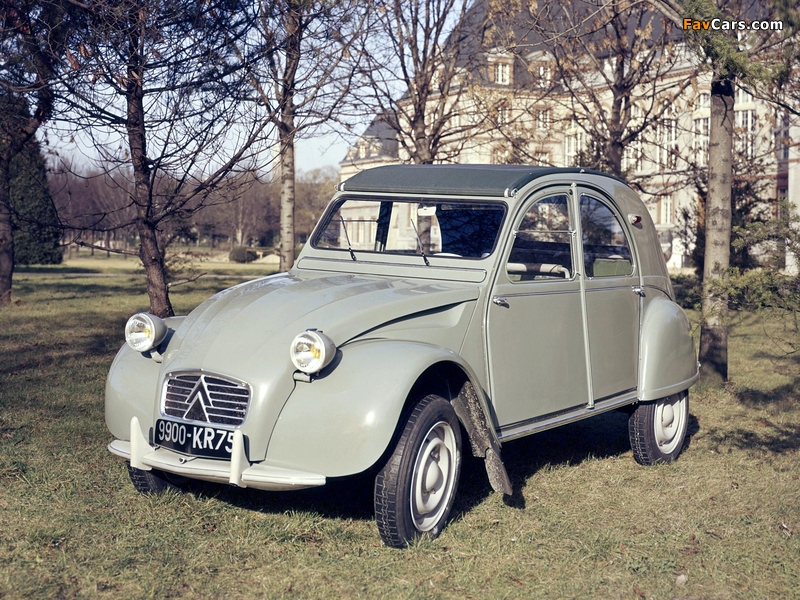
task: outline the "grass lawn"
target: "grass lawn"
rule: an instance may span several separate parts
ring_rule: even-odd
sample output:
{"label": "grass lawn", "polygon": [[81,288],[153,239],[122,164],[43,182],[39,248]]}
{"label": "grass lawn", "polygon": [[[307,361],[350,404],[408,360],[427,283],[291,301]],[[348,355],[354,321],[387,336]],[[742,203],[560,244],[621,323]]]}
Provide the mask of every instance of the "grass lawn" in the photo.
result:
{"label": "grass lawn", "polygon": [[[103,421],[104,379],[130,313],[148,307],[142,275],[115,264],[110,270],[91,263],[22,271],[15,276],[15,304],[0,310],[0,598],[334,598],[703,598],[800,598],[800,362],[776,356],[759,319],[746,314],[733,330],[730,349],[733,382],[725,389],[693,389],[689,446],[677,462],[648,469],[635,464],[628,444],[625,415],[615,413],[504,445],[504,456],[516,493],[508,499],[492,492],[480,461],[467,461],[452,519],[439,539],[400,552],[383,546],[372,518],[370,481],[335,482],[321,489],[287,493],[269,493],[204,484],[193,485],[188,492],[155,498],[137,495],[128,479],[124,463],[105,450],[110,438]],[[185,313],[213,292],[260,272],[242,269],[229,279],[204,279],[172,289],[176,312]],[[97,276],[112,270],[116,277]]]}

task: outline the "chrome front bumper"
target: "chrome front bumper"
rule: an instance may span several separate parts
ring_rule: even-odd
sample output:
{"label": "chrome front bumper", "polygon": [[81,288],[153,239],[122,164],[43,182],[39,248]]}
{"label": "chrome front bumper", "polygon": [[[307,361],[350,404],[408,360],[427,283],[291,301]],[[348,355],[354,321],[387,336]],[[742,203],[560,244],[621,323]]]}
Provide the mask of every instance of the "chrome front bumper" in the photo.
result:
{"label": "chrome front bumper", "polygon": [[199,458],[183,455],[167,450],[150,446],[141,428],[137,417],[132,417],[130,428],[130,441],[115,440],[109,444],[108,449],[114,454],[130,461],[131,466],[143,470],[155,469],[183,476],[189,478],[272,491],[283,491],[322,486],[326,483],[326,476],[260,463],[251,464],[246,455],[243,435],[239,429],[234,432],[232,457],[230,461]]}

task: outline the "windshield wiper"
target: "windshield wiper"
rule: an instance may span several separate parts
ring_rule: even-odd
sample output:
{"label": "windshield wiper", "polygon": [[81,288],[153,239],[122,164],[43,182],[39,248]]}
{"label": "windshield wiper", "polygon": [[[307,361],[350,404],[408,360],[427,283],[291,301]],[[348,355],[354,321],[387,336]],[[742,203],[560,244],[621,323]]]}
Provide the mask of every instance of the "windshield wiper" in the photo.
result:
{"label": "windshield wiper", "polygon": [[353,261],[357,261],[356,257],[352,249],[350,240],[346,226],[345,222],[342,216],[340,214],[340,219],[345,235],[349,252],[351,257]]}
{"label": "windshield wiper", "polygon": [[428,259],[424,251],[422,242],[416,225],[412,219],[410,219],[411,224],[414,229],[420,252],[426,266],[430,266]]}

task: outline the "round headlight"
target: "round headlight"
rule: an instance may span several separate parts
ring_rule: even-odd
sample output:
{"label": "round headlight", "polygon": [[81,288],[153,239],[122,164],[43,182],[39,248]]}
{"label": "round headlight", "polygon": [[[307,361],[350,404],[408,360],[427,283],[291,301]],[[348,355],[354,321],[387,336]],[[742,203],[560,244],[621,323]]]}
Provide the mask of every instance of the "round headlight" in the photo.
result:
{"label": "round headlight", "polygon": [[158,317],[149,313],[139,313],[132,316],[128,321],[125,328],[125,338],[128,345],[137,352],[146,352],[158,346],[165,339],[167,332],[167,327],[164,321]]}
{"label": "round headlight", "polygon": [[324,335],[322,331],[314,330],[308,330],[295,337],[291,344],[290,353],[291,360],[297,369],[308,374],[317,373],[329,364],[335,355],[336,349],[335,345],[331,339]]}

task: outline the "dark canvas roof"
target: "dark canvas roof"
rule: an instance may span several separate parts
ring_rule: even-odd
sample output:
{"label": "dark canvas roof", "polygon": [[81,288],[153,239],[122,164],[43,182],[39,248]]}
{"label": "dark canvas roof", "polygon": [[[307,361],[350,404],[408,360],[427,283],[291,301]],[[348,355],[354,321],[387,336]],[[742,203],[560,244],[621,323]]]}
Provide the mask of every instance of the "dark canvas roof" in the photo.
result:
{"label": "dark canvas roof", "polygon": [[509,195],[535,179],[550,174],[589,173],[610,176],[575,167],[563,168],[512,165],[468,165],[464,164],[448,165],[396,165],[384,166],[366,170],[356,174],[341,184],[339,190],[346,191],[423,194],[434,194],[472,196],[500,196]]}

